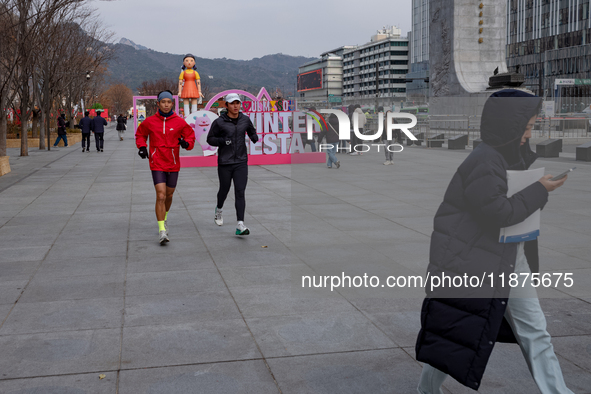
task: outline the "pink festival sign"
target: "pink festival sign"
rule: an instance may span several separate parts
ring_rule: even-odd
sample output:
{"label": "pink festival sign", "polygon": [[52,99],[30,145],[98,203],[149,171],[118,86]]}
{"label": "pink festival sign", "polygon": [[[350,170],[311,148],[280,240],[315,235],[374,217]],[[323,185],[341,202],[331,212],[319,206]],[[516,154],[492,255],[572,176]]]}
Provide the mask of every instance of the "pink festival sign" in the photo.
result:
{"label": "pink festival sign", "polygon": [[236,93],[251,100],[242,102],[242,110],[245,115],[249,116],[256,128],[259,139],[256,145],[247,139],[249,146],[249,165],[266,165],[312,163],[324,163],[326,159],[324,152],[305,153],[301,135],[306,132],[306,122],[312,122],[315,131],[320,131],[319,123],[315,122],[305,112],[295,111],[289,111],[289,101],[273,101],[264,86],[256,96],[241,90],[229,90],[216,94],[208,103],[204,111],[198,111],[186,117],[186,121],[195,129],[196,137],[204,152],[204,156],[181,156],[181,167],[202,167],[217,166],[216,148],[208,145],[206,141],[207,133],[211,124],[217,117],[210,109],[213,103],[231,93]]}

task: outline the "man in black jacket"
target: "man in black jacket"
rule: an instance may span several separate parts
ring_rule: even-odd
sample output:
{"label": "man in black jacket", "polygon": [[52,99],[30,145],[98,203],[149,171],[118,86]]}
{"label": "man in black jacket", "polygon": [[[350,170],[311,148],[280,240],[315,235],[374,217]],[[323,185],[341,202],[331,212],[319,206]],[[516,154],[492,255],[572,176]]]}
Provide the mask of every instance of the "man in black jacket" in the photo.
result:
{"label": "man in black jacket", "polygon": [[58,123],[57,131],[58,135],[54,144],[53,147],[57,147],[58,143],[62,138],[64,142],[64,147],[68,147],[67,134],[66,128],[67,124],[67,123],[65,119],[65,114],[62,113],[57,119]]}
{"label": "man in black jacket", "polygon": [[232,93],[225,96],[227,112],[223,112],[212,124],[206,140],[210,146],[218,146],[218,174],[220,185],[217,198],[214,221],[219,226],[223,225],[222,208],[233,180],[234,183],[236,213],[238,222],[235,235],[248,235],[251,231],[244,225],[245,199],[245,193],[248,177],[248,159],[245,138],[246,133],[254,144],[258,142],[258,136],[250,118],[240,112],[241,101],[238,94]]}
{"label": "man in black jacket", "polygon": [[104,128],[107,124],[107,121],[101,115],[102,111],[96,111],[97,115],[96,117],[92,119],[93,123],[92,124],[92,130],[94,131],[96,144],[97,152],[103,152],[104,138]]}
{"label": "man in black jacket", "polygon": [[85,110],[85,116],[80,120],[79,125],[80,130],[81,128],[82,140],[82,152],[89,152],[90,144],[90,134],[92,130],[92,124],[93,124],[92,120],[89,116],[89,112]]}

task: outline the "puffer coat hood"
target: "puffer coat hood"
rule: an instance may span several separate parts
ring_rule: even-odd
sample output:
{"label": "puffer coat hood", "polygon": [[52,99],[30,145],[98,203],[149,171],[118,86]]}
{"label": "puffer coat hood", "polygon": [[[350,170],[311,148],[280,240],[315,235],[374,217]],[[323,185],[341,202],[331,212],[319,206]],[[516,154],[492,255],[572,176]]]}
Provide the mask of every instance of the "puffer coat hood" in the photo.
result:
{"label": "puffer coat hood", "polygon": [[492,94],[486,102],[482,113],[480,129],[481,133],[481,139],[500,153],[508,164],[510,170],[521,170],[529,168],[537,156],[531,149],[528,142],[520,147],[520,142],[529,121],[533,116],[538,114],[541,108],[542,102],[541,98],[517,89],[505,89]]}

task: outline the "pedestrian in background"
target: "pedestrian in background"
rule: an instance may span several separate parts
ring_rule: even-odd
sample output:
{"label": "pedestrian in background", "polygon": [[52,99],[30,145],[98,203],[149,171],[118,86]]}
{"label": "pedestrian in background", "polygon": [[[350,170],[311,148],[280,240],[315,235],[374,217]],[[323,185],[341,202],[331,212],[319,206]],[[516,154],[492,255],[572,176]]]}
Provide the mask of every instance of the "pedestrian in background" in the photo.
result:
{"label": "pedestrian in background", "polygon": [[327,167],[332,169],[332,165],[335,164],[336,168],[340,168],[340,161],[338,161],[336,157],[336,153],[339,141],[339,134],[338,132],[339,124],[337,116],[334,114],[330,114],[327,124],[328,127],[320,132],[318,139],[320,150],[322,150],[322,140],[326,139],[327,150],[326,148],[327,155]]}
{"label": "pedestrian in background", "polygon": [[[393,111],[388,110],[384,116],[383,135],[386,135],[385,146],[384,146],[386,161],[382,164],[387,165],[393,165],[393,151],[392,153],[393,147],[391,146],[395,143],[395,139],[392,135],[392,139],[388,140],[387,137],[387,124],[388,114],[392,112]],[[393,123],[398,123],[396,119],[394,117],[393,119]]]}
{"label": "pedestrian in background", "polygon": [[[366,118],[359,104],[356,103],[354,113],[356,113],[358,117],[358,129],[360,134],[364,134],[364,129],[366,122]],[[355,150],[358,145],[361,144],[360,138],[356,136],[353,130],[351,136],[352,147],[352,151],[349,155],[362,155],[363,153]],[[351,125],[353,129],[353,114],[351,117]]]}
{"label": "pedestrian in background", "polygon": [[64,113],[62,113],[57,119],[58,124],[57,129],[57,133],[58,135],[54,144],[53,147],[57,147],[58,143],[62,138],[64,142],[64,147],[68,147],[67,134],[66,128],[68,123],[70,122],[66,122]]}
{"label": "pedestrian in background", "polygon": [[107,120],[101,116],[102,112],[100,111],[96,111],[97,115],[92,120],[92,129],[94,133],[97,152],[103,152],[104,138],[104,128],[107,124]]}
{"label": "pedestrian in background", "polygon": [[117,119],[116,131],[117,129],[120,140],[121,141],[123,140],[123,136],[126,129],[126,116],[125,118],[121,113]]}
{"label": "pedestrian in background", "polygon": [[89,152],[90,144],[90,134],[92,130],[92,126],[93,124],[92,120],[89,116],[89,112],[85,110],[84,117],[80,121],[78,125],[81,130],[82,138],[82,152]]}

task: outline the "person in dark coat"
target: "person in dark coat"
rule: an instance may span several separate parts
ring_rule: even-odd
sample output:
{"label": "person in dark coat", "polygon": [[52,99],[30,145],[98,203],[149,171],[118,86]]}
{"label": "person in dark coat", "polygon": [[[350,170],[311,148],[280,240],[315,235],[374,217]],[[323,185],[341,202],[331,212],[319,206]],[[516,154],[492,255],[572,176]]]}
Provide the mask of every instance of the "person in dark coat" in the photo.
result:
{"label": "person in dark coat", "polygon": [[85,115],[80,121],[78,126],[81,130],[82,138],[82,152],[89,152],[90,144],[90,134],[92,130],[92,124],[93,124],[92,120],[89,116],[89,112],[85,111]]}
{"label": "person in dark coat", "polygon": [[57,147],[58,143],[62,138],[64,142],[64,147],[68,147],[67,134],[66,127],[68,122],[66,122],[65,118],[65,114],[62,113],[57,119],[58,123],[57,132],[58,135],[54,144],[53,147]]}
{"label": "person in dark coat", "polygon": [[448,374],[470,389],[478,390],[489,358],[496,342],[518,342],[534,379],[542,393],[571,394],[565,383],[547,331],[545,318],[540,306],[535,288],[530,285],[513,289],[507,282],[501,287],[499,277],[502,273],[507,279],[511,273],[529,273],[538,271],[537,240],[517,243],[499,243],[500,229],[519,223],[546,204],[549,192],[561,186],[567,178],[551,182],[552,175],[547,175],[507,198],[507,170],[527,170],[537,157],[528,146],[532,128],[541,106],[541,98],[513,89],[507,89],[492,94],[485,104],[481,120],[481,137],[483,141],[458,168],[451,181],[435,217],[430,249],[430,260],[427,272],[430,277],[441,276],[485,275],[492,273],[496,279],[493,286],[487,279],[481,287],[433,288],[426,286],[427,296],[423,303],[421,314],[421,326],[416,345],[416,359],[425,363],[418,388],[420,394],[442,394],[441,385]]}
{"label": "person in dark coat", "polygon": [[118,131],[119,137],[121,141],[123,140],[123,136],[124,132],[126,129],[126,117],[121,114],[117,117],[117,121],[116,130]]}
{"label": "person in dark coat", "polygon": [[[335,164],[336,168],[340,168],[340,161],[338,161],[336,157],[336,153],[339,142],[339,122],[337,116],[333,114],[328,117],[327,128],[323,128],[319,135],[318,139],[320,151],[324,148],[327,153],[327,167],[332,169],[332,165]],[[323,146],[322,141],[326,137],[326,146]]]}
{"label": "person in dark coat", "polygon": [[97,152],[103,152],[104,140],[104,127],[108,124],[106,119],[101,116],[102,111],[96,111],[97,116],[92,119],[93,123],[92,124],[92,128],[95,135],[95,140]]}
{"label": "person in dark coat", "polygon": [[235,233],[237,235],[250,235],[250,229],[244,225],[244,219],[246,203],[245,198],[245,191],[248,179],[248,158],[245,137],[246,134],[255,145],[258,141],[258,136],[255,128],[249,117],[240,112],[241,100],[238,94],[230,93],[225,97],[227,112],[222,112],[219,118],[215,119],[208,132],[207,141],[209,145],[218,147],[218,169],[219,187],[214,217],[214,222],[219,226],[223,225],[222,209],[232,183],[234,184],[236,216],[238,221]]}

